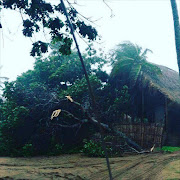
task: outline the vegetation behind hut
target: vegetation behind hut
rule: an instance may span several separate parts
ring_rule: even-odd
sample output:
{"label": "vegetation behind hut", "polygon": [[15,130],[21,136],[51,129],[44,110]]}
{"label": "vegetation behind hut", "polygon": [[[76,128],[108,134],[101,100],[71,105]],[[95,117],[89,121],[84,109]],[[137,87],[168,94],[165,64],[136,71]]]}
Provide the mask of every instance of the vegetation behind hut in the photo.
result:
{"label": "vegetation behind hut", "polygon": [[[74,122],[73,116],[63,113],[52,122],[50,118],[52,111],[60,107],[67,110],[75,116],[83,119],[84,117],[81,110],[63,100],[65,96],[70,95],[75,101],[80,102],[89,113],[92,113],[89,99],[87,86],[75,53],[69,56],[59,56],[56,47],[53,52],[48,58],[44,59],[38,58],[35,63],[34,70],[30,70],[18,77],[15,81],[5,83],[3,96],[5,100],[1,100],[0,107],[0,153],[6,155],[22,155],[29,147],[29,153],[34,149],[37,154],[45,154],[54,149],[55,152],[61,152],[61,148],[70,148],[82,143],[84,138],[89,138],[97,130],[95,126],[89,124],[73,126]],[[163,98],[167,96],[169,108],[169,116],[172,120],[174,116],[179,117],[178,113],[179,103],[179,82],[177,73],[165,67],[152,64],[145,66],[142,64],[148,64],[145,59],[141,63],[141,59],[134,63],[139,67],[136,63],[140,62],[142,74],[137,71],[140,74],[133,79],[133,86],[129,84],[131,75],[124,79],[124,73],[128,76],[128,72],[132,75],[133,66],[129,63],[129,59],[126,58],[129,65],[122,68],[118,61],[113,64],[114,67],[110,76],[102,70],[103,65],[109,62],[103,57],[98,57],[96,53],[90,53],[92,47],[84,56],[88,72],[95,93],[97,98],[99,118],[104,123],[111,127],[114,123],[120,123],[124,121],[137,121],[142,115],[142,107],[144,120],[151,122],[151,118],[150,113],[157,99],[163,105],[165,102]],[[169,132],[174,132],[173,128],[177,123],[176,117],[174,121],[169,121]],[[125,72],[114,74],[115,65],[119,65],[121,70]],[[140,52],[141,48],[137,51],[136,46],[128,43],[135,53]],[[144,108],[142,105],[142,88],[144,93]],[[153,68],[158,73],[154,75],[150,72]],[[143,71],[143,67],[148,67],[148,71]],[[91,67],[96,64],[96,69]],[[175,126],[177,132],[179,126]],[[165,117],[163,113],[162,119]],[[125,63],[125,58],[122,62]]]}

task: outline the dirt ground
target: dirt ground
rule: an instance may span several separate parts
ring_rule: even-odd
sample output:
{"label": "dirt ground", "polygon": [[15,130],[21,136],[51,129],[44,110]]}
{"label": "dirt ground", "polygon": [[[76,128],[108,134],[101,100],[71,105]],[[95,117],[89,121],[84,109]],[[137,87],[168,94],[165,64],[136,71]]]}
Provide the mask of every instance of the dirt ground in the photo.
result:
{"label": "dirt ground", "polygon": [[[76,155],[65,155],[53,157],[45,157],[23,158],[0,158],[0,179],[17,179],[21,180],[34,179],[41,180],[58,179],[62,180],[66,179],[71,180],[104,180],[108,179],[108,175],[106,166],[105,159],[101,158],[91,158],[85,157],[80,154]],[[142,180],[140,179],[149,180],[180,180],[180,152],[174,152],[176,153],[168,154],[155,153],[153,154],[145,154],[114,158],[110,158],[111,166],[114,180]]]}

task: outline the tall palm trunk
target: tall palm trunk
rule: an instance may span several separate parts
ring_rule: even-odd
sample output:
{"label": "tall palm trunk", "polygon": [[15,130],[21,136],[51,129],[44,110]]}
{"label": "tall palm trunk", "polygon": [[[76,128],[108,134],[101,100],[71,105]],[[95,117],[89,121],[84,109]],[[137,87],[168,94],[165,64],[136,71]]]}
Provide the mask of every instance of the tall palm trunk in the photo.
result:
{"label": "tall palm trunk", "polygon": [[180,30],[179,19],[177,7],[176,0],[170,0],[171,2],[172,11],[174,24],[175,38],[176,49],[177,57],[177,61],[179,69],[179,76],[180,74]]}
{"label": "tall palm trunk", "polygon": [[140,75],[141,73],[141,146],[143,146],[143,133],[144,135],[143,129],[144,115],[144,94],[143,79],[143,72],[141,71]]}

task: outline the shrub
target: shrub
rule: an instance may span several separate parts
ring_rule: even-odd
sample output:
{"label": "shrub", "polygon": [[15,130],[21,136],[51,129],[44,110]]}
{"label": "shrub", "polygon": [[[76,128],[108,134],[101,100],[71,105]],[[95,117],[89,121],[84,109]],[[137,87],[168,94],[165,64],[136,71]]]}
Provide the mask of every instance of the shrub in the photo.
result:
{"label": "shrub", "polygon": [[63,145],[57,144],[56,144],[53,150],[53,153],[56,155],[61,154],[63,149]]}
{"label": "shrub", "polygon": [[175,147],[167,146],[163,146],[162,149],[164,152],[171,152],[180,151],[180,147]]}
{"label": "shrub", "polygon": [[161,152],[170,153],[177,151],[180,151],[180,147],[164,146],[161,148],[159,147],[155,148],[156,153],[157,152]]}
{"label": "shrub", "polygon": [[76,145],[66,148],[65,151],[66,154],[74,154],[81,153],[83,148],[82,144],[77,144],[79,145]]}
{"label": "shrub", "polygon": [[22,155],[25,157],[33,156],[34,154],[34,150],[33,145],[29,143],[30,144],[25,144],[22,148]]}
{"label": "shrub", "polygon": [[58,144],[51,145],[51,149],[50,147],[48,154],[47,152],[47,155],[54,156],[59,155],[63,153],[63,149],[64,145],[62,144],[56,143]]}
{"label": "shrub", "polygon": [[105,154],[102,148],[100,143],[97,143],[92,140],[89,141],[85,140],[84,141],[84,145],[82,151],[85,155],[92,157],[104,157]]}

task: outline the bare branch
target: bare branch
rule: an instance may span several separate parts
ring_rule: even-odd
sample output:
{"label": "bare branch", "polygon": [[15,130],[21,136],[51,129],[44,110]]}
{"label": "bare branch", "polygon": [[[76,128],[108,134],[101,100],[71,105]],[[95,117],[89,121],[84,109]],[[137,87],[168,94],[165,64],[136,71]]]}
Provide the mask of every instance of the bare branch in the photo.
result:
{"label": "bare branch", "polygon": [[[83,122],[84,124],[83,120],[82,120],[75,116],[71,113],[69,111],[63,110],[62,111],[62,112],[67,114],[68,116],[77,121],[82,123]],[[87,121],[87,120],[86,119],[86,121]]]}
{"label": "bare branch", "polygon": [[[73,6],[72,3],[71,3],[67,0],[68,3],[70,8],[71,8],[77,12],[77,15],[79,15],[80,16],[79,19],[81,19],[81,20],[85,20],[97,26],[99,26],[95,22],[97,22],[98,20],[102,19],[102,17],[95,20],[91,20],[91,17],[86,17],[76,10]],[[82,18],[80,18],[81,16]],[[77,4],[76,4],[77,5]],[[82,19],[83,18],[83,19]]]}
{"label": "bare branch", "polygon": [[69,2],[69,0],[66,0],[68,3],[69,4],[73,5],[72,4],[79,6],[84,6],[79,4],[78,5],[77,0],[73,0],[75,1],[72,3]]}
{"label": "bare branch", "polygon": [[113,11],[111,7],[107,4],[106,0],[103,0],[104,4],[109,8],[111,12],[111,17],[110,15],[111,18],[115,16],[113,13]]}
{"label": "bare branch", "polygon": [[52,125],[55,127],[66,128],[73,128],[71,129],[78,127],[82,125],[79,123],[71,125],[68,125],[58,124],[57,123]]}
{"label": "bare branch", "polygon": [[[100,124],[101,128],[105,131],[111,133],[112,133],[121,137],[126,141],[128,145],[135,149],[136,149],[137,152],[143,152],[141,147],[129,138],[123,133],[122,132],[109,127],[107,124],[101,123]],[[87,112],[81,104],[75,101],[74,101],[70,103],[74,104],[80,108],[84,114],[87,119],[83,120],[82,120],[75,116],[71,113],[65,110],[63,110],[61,111],[67,114],[72,118],[77,121],[83,123],[81,122],[85,123],[89,122],[95,125],[95,126],[99,126],[99,122]],[[70,102],[69,100],[68,102]]]}

